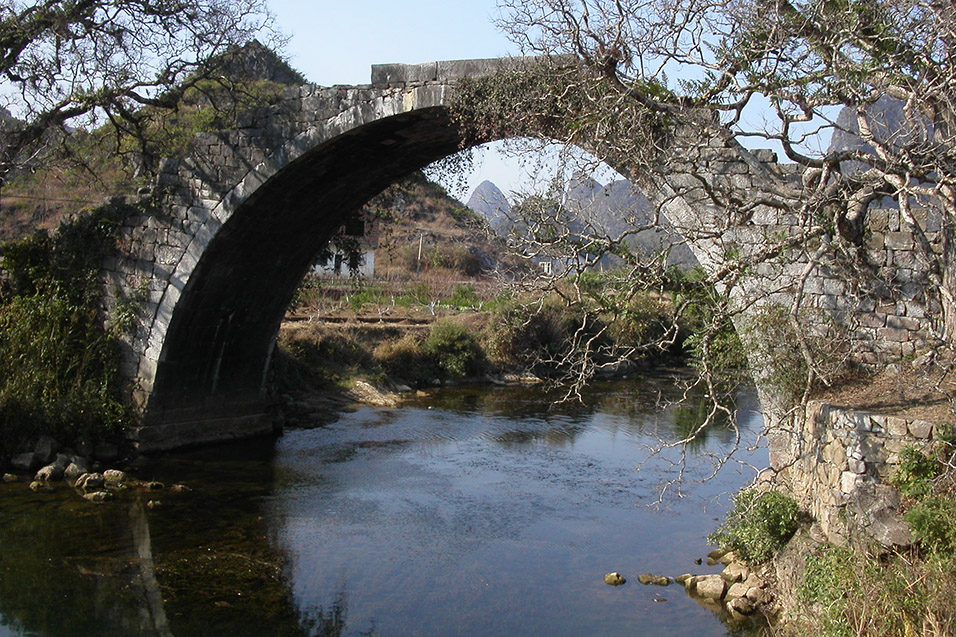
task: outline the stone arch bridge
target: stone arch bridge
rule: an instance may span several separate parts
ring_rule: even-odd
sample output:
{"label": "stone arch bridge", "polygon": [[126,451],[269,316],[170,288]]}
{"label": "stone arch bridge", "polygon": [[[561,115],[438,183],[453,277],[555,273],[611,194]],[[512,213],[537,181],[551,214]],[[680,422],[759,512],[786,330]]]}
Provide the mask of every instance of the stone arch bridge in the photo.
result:
{"label": "stone arch bridge", "polygon": [[[280,322],[304,273],[347,215],[397,180],[462,148],[462,132],[451,118],[449,105],[459,79],[492,73],[521,60],[474,60],[425,64],[373,66],[370,86],[296,87],[277,105],[244,113],[237,129],[197,135],[188,157],[164,161],[152,195],[155,212],[123,222],[119,254],[104,266],[108,312],[118,299],[146,295],[138,328],[126,343],[122,371],[136,388],[134,398],[143,415],[133,440],[143,452],[271,432],[265,393],[265,381]],[[789,262],[766,262],[758,266],[767,297],[785,300],[796,281],[803,283],[808,305],[844,316],[865,316],[852,325],[863,357],[907,354],[930,328],[915,265],[897,215],[887,212],[885,223],[869,240],[877,260],[901,267],[901,291],[880,302],[854,296],[837,270],[819,266],[808,273],[806,250],[797,250]],[[704,267],[718,267],[726,253],[758,250],[764,238],[795,232],[796,217],[778,209],[761,207],[745,221],[727,224],[727,213],[714,207],[690,175],[675,174],[639,183],[651,199],[660,203],[672,226],[695,231],[690,246]],[[673,149],[694,172],[709,171],[715,181],[741,190],[800,187],[800,175],[765,151],[746,151],[716,128],[710,138],[686,140]]]}

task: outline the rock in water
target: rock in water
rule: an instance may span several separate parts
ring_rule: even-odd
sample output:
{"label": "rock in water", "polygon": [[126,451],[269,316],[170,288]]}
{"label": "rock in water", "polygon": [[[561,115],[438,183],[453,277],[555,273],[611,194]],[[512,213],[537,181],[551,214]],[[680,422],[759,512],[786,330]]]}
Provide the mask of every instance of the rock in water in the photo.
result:
{"label": "rock in water", "polygon": [[638,579],[639,583],[646,585],[651,584],[661,586],[667,586],[671,584],[672,580],[666,576],[650,574],[639,574]]}
{"label": "rock in water", "polygon": [[617,572],[611,572],[604,575],[604,583],[613,586],[618,586],[622,585],[626,583],[626,579]]}
{"label": "rock in water", "polygon": [[695,592],[700,597],[716,600],[722,600],[726,589],[726,583],[720,575],[714,574],[712,575],[705,575],[695,579]]}

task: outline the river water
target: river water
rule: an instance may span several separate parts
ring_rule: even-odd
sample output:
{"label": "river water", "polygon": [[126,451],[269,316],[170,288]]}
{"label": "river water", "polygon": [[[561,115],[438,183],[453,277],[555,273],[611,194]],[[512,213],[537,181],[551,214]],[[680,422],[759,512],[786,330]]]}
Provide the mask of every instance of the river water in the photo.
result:
{"label": "river water", "polygon": [[[32,493],[22,485],[0,485],[0,635],[719,635],[748,633],[755,628],[736,626],[687,597],[679,586],[642,586],[636,575],[718,572],[719,568],[694,563],[710,549],[705,539],[725,513],[730,494],[753,478],[752,471],[730,462],[710,482],[697,482],[714,471],[712,460],[733,448],[736,434],[728,422],[717,425],[686,451],[682,498],[660,488],[680,472],[680,449],[671,449],[652,457],[649,449],[682,436],[699,422],[706,402],[693,400],[679,407],[661,408],[681,392],[672,377],[599,383],[586,392],[582,403],[553,404],[556,398],[537,387],[444,389],[412,400],[397,409],[360,408],[323,427],[287,431],[281,438],[180,454],[133,468],[139,478],[187,485],[189,492],[131,490],[105,505],[90,505],[64,486],[53,493]],[[746,447],[763,424],[750,392],[740,391],[736,421]],[[736,460],[765,466],[767,451],[738,450]],[[630,580],[622,587],[605,586],[602,575],[616,570]]]}

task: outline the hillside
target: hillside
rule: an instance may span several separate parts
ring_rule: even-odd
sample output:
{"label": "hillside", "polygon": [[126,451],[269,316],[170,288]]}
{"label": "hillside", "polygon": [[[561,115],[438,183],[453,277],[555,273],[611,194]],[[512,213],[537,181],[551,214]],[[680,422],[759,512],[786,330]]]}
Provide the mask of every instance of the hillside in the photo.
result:
{"label": "hillside", "polygon": [[[55,228],[62,219],[85,208],[97,205],[110,196],[132,194],[149,183],[159,157],[181,155],[196,133],[233,127],[239,113],[251,107],[275,102],[286,87],[304,83],[304,78],[272,51],[258,42],[253,41],[240,48],[233,49],[211,63],[219,68],[221,76],[215,83],[204,81],[185,91],[175,110],[143,109],[137,112],[143,134],[141,138],[124,135],[108,124],[94,130],[72,130],[50,146],[46,153],[32,162],[31,168],[13,175],[0,191],[0,241],[15,239],[39,230]],[[0,115],[0,128],[19,125],[5,110]]]}

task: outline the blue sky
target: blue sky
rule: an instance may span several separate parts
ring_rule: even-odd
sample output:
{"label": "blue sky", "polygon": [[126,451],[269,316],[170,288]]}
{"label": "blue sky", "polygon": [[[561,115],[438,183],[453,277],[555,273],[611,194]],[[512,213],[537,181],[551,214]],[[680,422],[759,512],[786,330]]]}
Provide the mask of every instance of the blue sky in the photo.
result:
{"label": "blue sky", "polygon": [[[494,27],[493,21],[497,13],[495,0],[366,0],[305,2],[301,0],[269,0],[269,6],[276,16],[278,28],[290,38],[285,51],[292,65],[311,82],[324,86],[369,83],[371,64],[394,63],[416,64],[430,61],[498,57],[518,54],[517,48]],[[465,192],[455,194],[465,200],[476,185],[485,179],[491,180],[506,193],[523,188],[530,178],[520,167],[518,161],[491,150],[485,153]]]}

